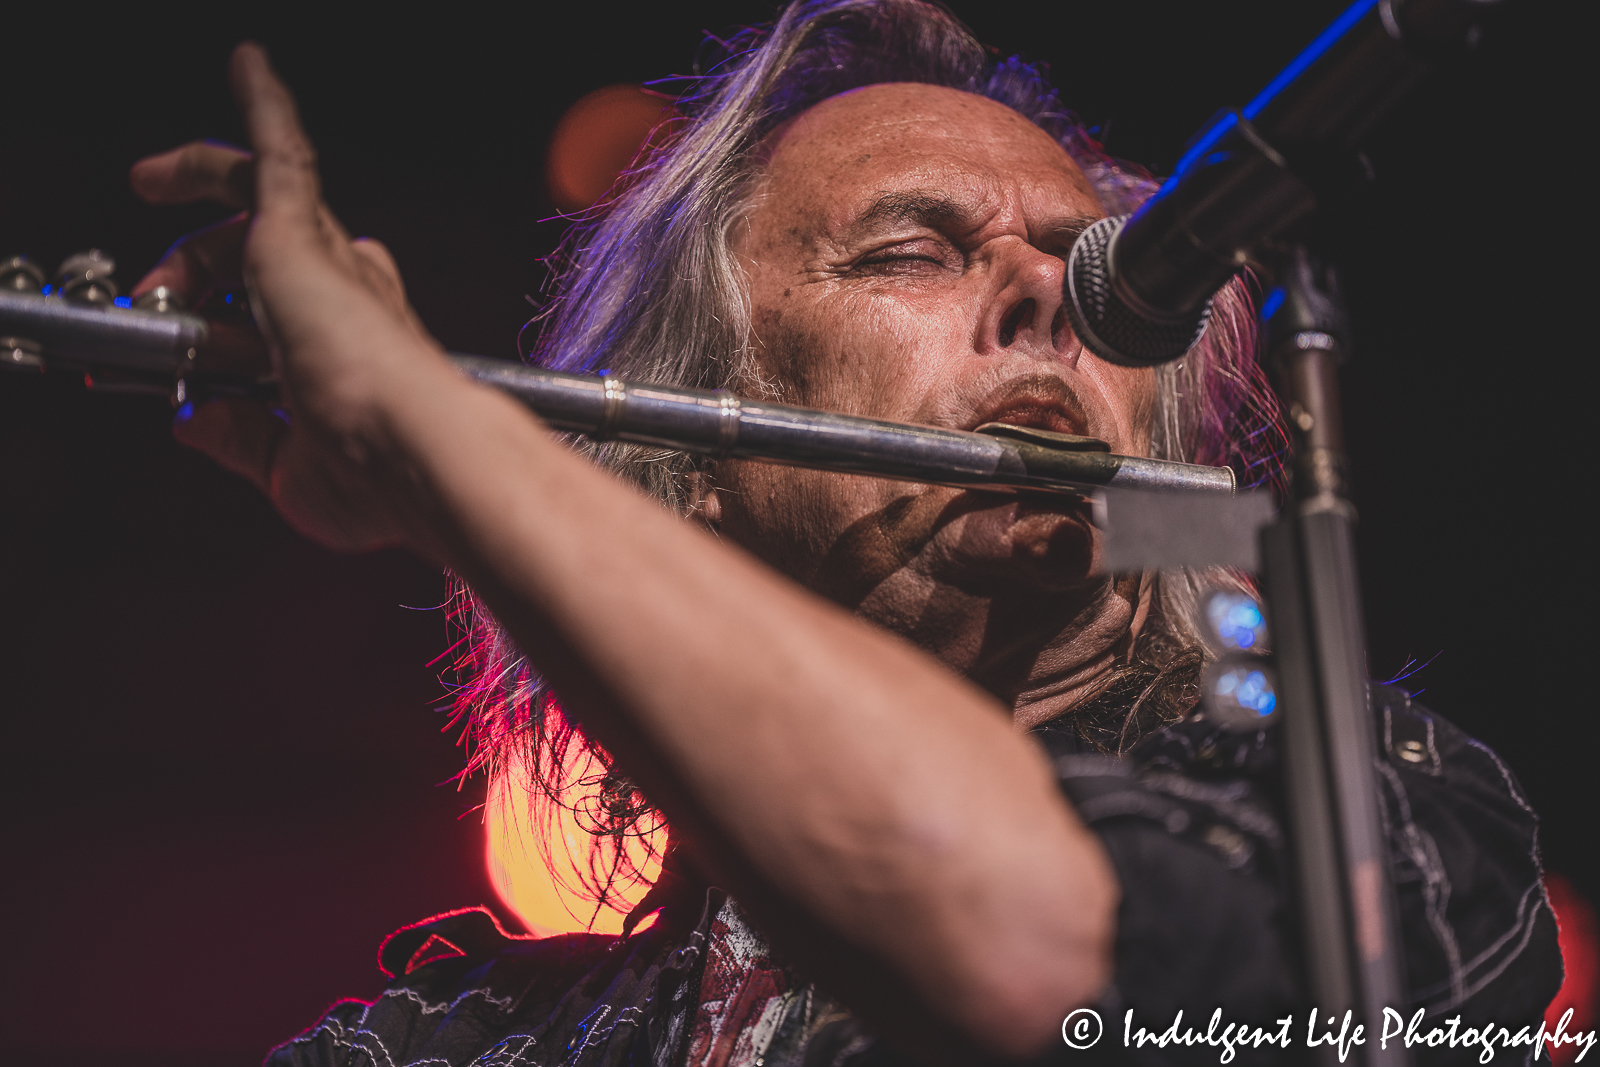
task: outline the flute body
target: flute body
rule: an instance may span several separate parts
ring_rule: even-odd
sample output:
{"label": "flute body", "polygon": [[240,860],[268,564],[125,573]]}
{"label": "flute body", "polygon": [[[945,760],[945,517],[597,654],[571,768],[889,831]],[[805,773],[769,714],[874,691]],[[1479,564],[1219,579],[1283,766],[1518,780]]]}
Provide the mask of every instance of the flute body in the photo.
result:
{"label": "flute body", "polygon": [[[994,423],[971,432],[899,423],[740,398],[724,391],[693,390],[553,371],[478,356],[450,354],[451,361],[468,377],[513,395],[554,428],[588,436],[674,450],[975,489],[1079,494],[1107,487],[1232,493],[1235,486],[1232,470],[1112,454],[1101,441]],[[208,374],[204,353],[210,330],[207,320],[190,314],[73,303],[31,292],[0,291],[0,361],[28,365],[59,362],[88,372],[107,371],[144,378],[147,392],[177,388],[179,393],[242,387],[238,376]],[[257,392],[271,383],[242,383]]]}

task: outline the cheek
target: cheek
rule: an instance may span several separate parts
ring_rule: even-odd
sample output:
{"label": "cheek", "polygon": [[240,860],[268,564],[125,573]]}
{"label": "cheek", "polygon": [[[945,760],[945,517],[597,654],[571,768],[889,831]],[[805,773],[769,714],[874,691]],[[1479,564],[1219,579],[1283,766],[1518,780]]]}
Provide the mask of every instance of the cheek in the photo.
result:
{"label": "cheek", "polygon": [[1129,454],[1148,454],[1150,442],[1150,430],[1155,411],[1156,389],[1155,370],[1148,368],[1127,368],[1110,364],[1086,354],[1080,359],[1080,370],[1095,383],[1106,405],[1117,440],[1110,442],[1114,449]]}
{"label": "cheek", "polygon": [[1136,376],[1129,388],[1129,431],[1131,441],[1137,443],[1139,454],[1149,453],[1151,430],[1154,418],[1156,403],[1156,375],[1153,369],[1127,370],[1128,374]]}
{"label": "cheek", "polygon": [[871,516],[883,514],[906,491],[902,484],[874,478],[842,475],[787,466],[728,460],[715,474],[722,511],[721,534],[779,571],[804,584],[830,586],[839,578],[828,579],[822,572],[831,570],[864,575],[889,572],[901,562],[897,557],[887,570],[864,561],[885,556],[880,526]]}
{"label": "cheek", "polygon": [[771,306],[756,310],[757,363],[763,374],[780,387],[785,401],[805,406],[912,422],[925,397],[938,388],[942,369],[956,364],[943,353],[950,339],[963,336],[948,307],[922,308],[898,298],[868,293],[801,294],[795,293]]}

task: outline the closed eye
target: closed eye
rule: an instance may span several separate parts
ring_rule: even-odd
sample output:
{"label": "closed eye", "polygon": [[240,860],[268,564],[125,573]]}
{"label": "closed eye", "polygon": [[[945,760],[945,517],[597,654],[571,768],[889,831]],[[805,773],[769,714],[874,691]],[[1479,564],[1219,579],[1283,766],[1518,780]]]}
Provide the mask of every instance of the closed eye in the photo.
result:
{"label": "closed eye", "polygon": [[852,265],[852,272],[879,276],[890,275],[916,275],[960,268],[962,257],[947,246],[924,239],[893,245],[867,253]]}

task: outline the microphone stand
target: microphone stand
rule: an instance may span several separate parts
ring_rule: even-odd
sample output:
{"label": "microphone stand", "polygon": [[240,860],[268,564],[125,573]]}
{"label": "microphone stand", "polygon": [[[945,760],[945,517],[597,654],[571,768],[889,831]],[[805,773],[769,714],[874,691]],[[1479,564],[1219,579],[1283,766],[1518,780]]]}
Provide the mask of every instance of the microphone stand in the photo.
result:
{"label": "microphone stand", "polygon": [[[1197,136],[1162,189],[1131,217],[1097,222],[1076,243],[1068,260],[1068,310],[1085,345],[1111,362],[1146,367],[1181,357],[1199,339],[1215,293],[1245,265],[1258,264],[1279,281],[1267,319],[1267,350],[1296,442],[1293,493],[1280,518],[1259,533],[1261,572],[1279,675],[1285,787],[1306,992],[1317,1014],[1315,1034],[1363,1025],[1364,1041],[1352,1048],[1367,1067],[1405,1067],[1411,1059],[1402,1042],[1379,1048],[1386,1010],[1403,1011],[1408,1002],[1380,790],[1353,540],[1354,512],[1347,497],[1336,369],[1348,345],[1344,311],[1333,272],[1320,266],[1301,243],[1312,218],[1337,203],[1361,166],[1360,145],[1382,116],[1439,62],[1470,52],[1495,0],[1356,0],[1243,109],[1222,112]],[[1339,1063],[1337,1046],[1318,1042],[1313,1057],[1322,1065]]]}
{"label": "microphone stand", "polygon": [[[1262,574],[1281,692],[1284,777],[1305,978],[1318,1033],[1339,1033],[1347,1012],[1366,1027],[1365,1044],[1352,1049],[1368,1067],[1404,1067],[1412,1058],[1401,1042],[1378,1047],[1386,1007],[1402,1013],[1409,1002],[1376,764],[1378,756],[1366,678],[1365,643],[1353,540],[1355,512],[1347,497],[1337,371],[1348,345],[1346,319],[1334,271],[1320,265],[1301,245],[1286,254],[1279,275],[1284,299],[1266,323],[1265,352],[1272,364],[1297,447],[1291,497],[1279,518],[1260,532]],[[1314,1050],[1318,1064],[1338,1063],[1337,1047],[1325,1043]]]}

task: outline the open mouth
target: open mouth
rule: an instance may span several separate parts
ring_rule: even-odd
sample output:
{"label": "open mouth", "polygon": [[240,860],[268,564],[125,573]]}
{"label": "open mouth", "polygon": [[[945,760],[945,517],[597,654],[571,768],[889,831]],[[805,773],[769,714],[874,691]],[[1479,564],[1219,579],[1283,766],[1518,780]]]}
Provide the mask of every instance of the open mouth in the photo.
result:
{"label": "open mouth", "polygon": [[1000,387],[980,404],[975,416],[964,429],[971,430],[986,423],[999,423],[1078,436],[1086,436],[1086,421],[1077,398],[1063,382],[1053,377],[1037,376],[1017,380]]}

